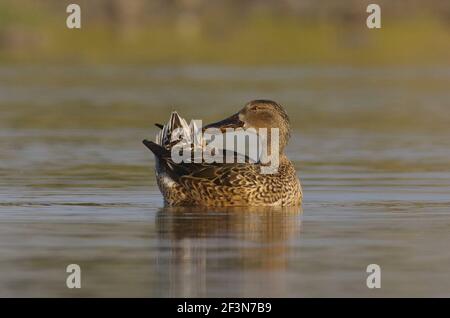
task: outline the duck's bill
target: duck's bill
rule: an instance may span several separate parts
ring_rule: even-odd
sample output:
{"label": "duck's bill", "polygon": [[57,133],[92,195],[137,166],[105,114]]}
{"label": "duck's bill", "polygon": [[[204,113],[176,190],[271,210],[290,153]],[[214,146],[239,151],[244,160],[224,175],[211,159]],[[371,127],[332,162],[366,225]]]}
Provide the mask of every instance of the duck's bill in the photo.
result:
{"label": "duck's bill", "polygon": [[231,128],[236,129],[244,126],[244,124],[239,118],[239,113],[237,113],[221,121],[216,122],[205,126],[204,125],[203,130],[205,130],[209,128],[217,128],[224,132],[226,128]]}

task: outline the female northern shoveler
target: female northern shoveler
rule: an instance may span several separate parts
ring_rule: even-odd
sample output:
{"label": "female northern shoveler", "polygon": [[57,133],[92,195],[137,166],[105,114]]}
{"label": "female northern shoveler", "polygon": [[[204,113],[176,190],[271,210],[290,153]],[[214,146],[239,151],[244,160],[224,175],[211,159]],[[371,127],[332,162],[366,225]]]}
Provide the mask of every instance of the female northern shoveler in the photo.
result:
{"label": "female northern shoveler", "polygon": [[175,113],[168,125],[156,125],[162,129],[155,143],[144,139],[143,143],[155,154],[157,183],[164,197],[165,203],[170,206],[205,206],[209,207],[228,206],[296,206],[301,204],[302,198],[301,186],[294,167],[284,153],[290,134],[289,118],[284,110],[278,103],[268,100],[255,100],[246,104],[244,108],[237,113],[226,119],[216,123],[208,125],[202,129],[213,128],[224,130],[228,128],[252,128],[257,130],[261,128],[278,128],[279,134],[279,161],[276,173],[268,174],[261,173],[261,168],[268,165],[259,161],[254,162],[210,163],[204,161],[188,163],[184,162],[176,163],[171,156],[171,148],[173,144],[169,136],[175,127],[181,127],[188,130],[186,122]]}

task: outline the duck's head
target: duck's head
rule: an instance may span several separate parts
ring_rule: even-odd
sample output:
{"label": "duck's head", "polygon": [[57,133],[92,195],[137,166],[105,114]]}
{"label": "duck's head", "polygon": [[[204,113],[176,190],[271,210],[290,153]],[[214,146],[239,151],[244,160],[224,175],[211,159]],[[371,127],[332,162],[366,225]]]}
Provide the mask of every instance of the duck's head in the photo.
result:
{"label": "duck's head", "polygon": [[211,128],[219,128],[224,132],[226,128],[245,128],[243,129],[253,128],[257,130],[260,128],[267,128],[269,139],[271,135],[271,128],[275,128],[279,129],[279,149],[281,153],[283,151],[290,137],[290,122],[287,114],[281,105],[271,100],[254,100],[249,102],[237,113],[221,121],[205,126],[204,129]]}

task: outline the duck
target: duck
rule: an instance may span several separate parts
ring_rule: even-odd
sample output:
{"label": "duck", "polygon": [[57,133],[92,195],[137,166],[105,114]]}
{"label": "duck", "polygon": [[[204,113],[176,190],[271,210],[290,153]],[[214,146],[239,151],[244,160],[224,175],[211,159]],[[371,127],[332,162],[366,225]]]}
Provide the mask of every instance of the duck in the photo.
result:
{"label": "duck", "polygon": [[[248,101],[241,110],[225,119],[205,126],[201,128],[202,133],[212,129],[216,131],[224,132],[230,129],[253,129],[259,136],[261,131],[269,131],[266,137],[269,145],[267,152],[277,156],[277,168],[273,173],[262,172],[270,164],[264,161],[262,156],[255,159],[237,160],[233,162],[211,162],[206,160],[182,162],[173,159],[172,152],[175,142],[172,137],[175,128],[180,128],[193,134],[193,129],[187,125],[186,121],[175,112],[167,125],[154,124],[161,129],[154,142],[144,138],[143,143],[155,156],[155,172],[157,184],[163,196],[165,206],[231,207],[281,206],[282,207],[301,206],[303,195],[301,184],[294,166],[284,152],[291,135],[290,121],[286,112],[280,104],[273,100],[260,100]],[[271,143],[275,136],[271,132],[277,129],[277,144]],[[199,147],[206,147],[203,143]]]}

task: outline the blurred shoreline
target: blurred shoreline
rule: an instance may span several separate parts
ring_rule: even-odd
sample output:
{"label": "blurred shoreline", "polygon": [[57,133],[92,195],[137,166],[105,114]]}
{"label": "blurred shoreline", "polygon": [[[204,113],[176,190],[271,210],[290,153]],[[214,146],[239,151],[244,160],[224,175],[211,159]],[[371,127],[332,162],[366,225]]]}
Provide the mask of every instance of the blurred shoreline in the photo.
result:
{"label": "blurred shoreline", "polygon": [[205,1],[201,0],[165,1],[118,0],[78,1],[82,9],[82,28],[78,30],[67,29],[65,25],[67,1],[56,1],[4,0],[0,6],[0,65],[11,64],[79,64],[166,65],[203,64],[234,65],[338,65],[380,66],[405,65],[450,65],[450,5],[444,1],[402,1],[402,5],[384,1],[378,1],[382,8],[382,29],[370,31],[366,26],[366,6],[370,1],[258,1]]}

